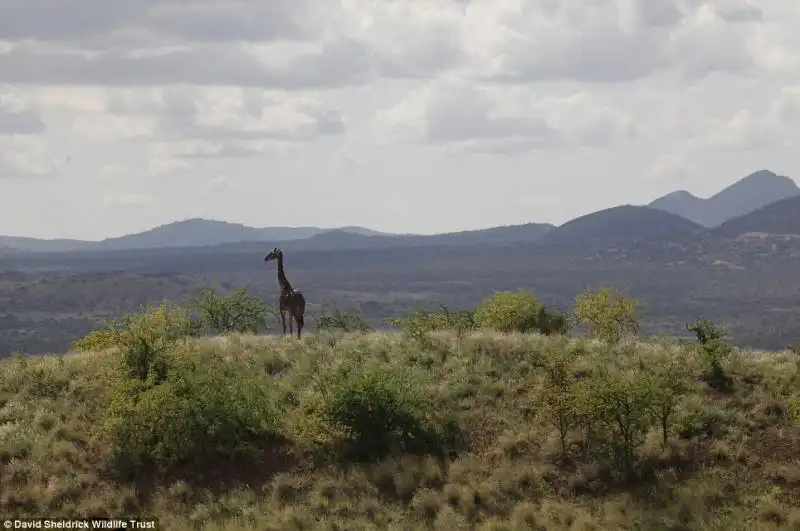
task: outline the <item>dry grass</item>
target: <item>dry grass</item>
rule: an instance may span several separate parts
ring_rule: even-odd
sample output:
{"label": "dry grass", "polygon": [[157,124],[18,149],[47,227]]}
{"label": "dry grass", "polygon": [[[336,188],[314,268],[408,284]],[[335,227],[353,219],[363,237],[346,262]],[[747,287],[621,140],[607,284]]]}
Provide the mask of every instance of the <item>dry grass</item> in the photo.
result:
{"label": "dry grass", "polygon": [[[282,414],[281,433],[250,462],[209,463],[202,478],[181,470],[160,474],[147,470],[129,482],[117,478],[108,466],[106,442],[98,429],[119,378],[114,351],[0,361],[0,516],[156,516],[165,530],[303,529],[576,530],[636,529],[759,530],[800,529],[800,421],[790,413],[800,394],[797,356],[791,353],[736,352],[725,366],[734,388],[722,394],[691,377],[689,392],[679,401],[667,446],[662,448],[660,428],[654,424],[636,451],[635,476],[624,480],[604,457],[582,456],[577,431],[568,433],[569,455],[561,455],[558,433],[538,414],[548,361],[565,351],[577,352],[569,370],[581,375],[600,367],[646,370],[652,360],[677,359],[690,375],[702,372],[693,350],[665,340],[612,346],[572,339],[480,332],[461,339],[440,332],[421,343],[398,334],[307,336],[301,341],[244,335],[194,341],[180,355],[204,359],[217,358],[251,376],[273,380]],[[337,436],[312,415],[313,405],[325,399],[324,379],[358,364],[395,375],[435,401],[435,413],[454,416],[468,436],[450,456],[399,454],[365,463],[347,460],[334,450]]]}

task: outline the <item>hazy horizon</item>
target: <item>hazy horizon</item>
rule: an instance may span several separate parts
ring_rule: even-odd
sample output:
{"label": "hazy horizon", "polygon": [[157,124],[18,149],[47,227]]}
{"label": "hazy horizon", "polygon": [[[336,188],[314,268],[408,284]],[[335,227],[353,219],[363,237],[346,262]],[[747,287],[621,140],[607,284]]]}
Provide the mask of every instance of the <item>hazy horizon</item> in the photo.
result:
{"label": "hazy horizon", "polygon": [[[518,225],[532,223],[548,223],[558,226],[577,217],[597,212],[595,211],[581,213],[576,216],[557,223],[546,221],[532,220],[513,223],[499,223],[495,225],[470,227],[444,231],[412,232],[404,230],[384,230],[370,226],[355,224],[328,226],[296,225],[252,225],[236,220],[213,218],[205,218],[201,216],[192,216],[187,218],[175,219],[129,232],[118,234],[110,234],[99,238],[61,237],[43,237],[18,234],[0,233],[0,236],[48,239],[68,239],[86,241],[96,241],[144,232],[165,225],[195,219],[199,219],[245,225],[254,228],[304,228],[313,227],[325,230],[332,230],[349,227],[360,227],[386,233],[397,234],[432,235],[454,232],[480,230],[504,226]],[[671,192],[686,191],[701,199],[706,199],[730,185],[735,183],[739,180],[760,170],[754,170],[724,185],[720,189],[701,196],[689,190],[677,189]],[[624,202],[612,205],[608,205],[597,210],[626,205],[635,205],[632,203]],[[778,172],[772,172],[785,177],[788,177],[800,186],[800,181],[790,176],[784,175]],[[645,206],[659,197],[654,197],[637,206]],[[770,171],[768,168],[760,168]]]}
{"label": "hazy horizon", "polygon": [[544,3],[533,0],[336,1],[323,4],[306,0],[199,1],[147,0],[131,4],[93,0],[10,0],[0,3],[0,235],[95,240],[140,232],[175,221],[199,217],[255,226],[361,226],[384,232],[431,234],[534,222],[559,224],[588,213],[623,204],[644,204],[680,188],[704,199],[754,171],[766,168],[780,175],[800,176],[800,79],[800,5],[759,0],[609,0]]}

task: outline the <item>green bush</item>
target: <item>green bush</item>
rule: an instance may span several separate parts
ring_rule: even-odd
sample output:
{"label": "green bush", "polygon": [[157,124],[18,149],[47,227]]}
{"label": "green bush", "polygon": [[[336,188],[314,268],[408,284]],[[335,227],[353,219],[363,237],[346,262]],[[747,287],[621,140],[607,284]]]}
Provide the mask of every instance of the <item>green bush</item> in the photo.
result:
{"label": "green bush", "polygon": [[521,289],[514,292],[498,292],[482,301],[476,308],[474,320],[478,327],[497,330],[503,332],[537,332],[548,334],[566,333],[568,326],[566,316],[548,312],[532,293]]}
{"label": "green bush", "polygon": [[417,308],[404,317],[397,319],[387,319],[386,322],[391,326],[403,328],[406,335],[421,341],[425,341],[429,332],[440,330],[454,330],[459,337],[463,337],[466,333],[477,328],[473,311],[463,309],[454,311],[450,311],[446,306],[441,305],[441,311],[431,311],[421,308]]}
{"label": "green bush", "polygon": [[89,351],[102,350],[118,347],[127,347],[142,340],[153,346],[166,344],[183,338],[199,335],[199,323],[191,319],[189,311],[168,301],[163,302],[150,305],[138,312],[127,315],[119,319],[110,320],[102,329],[93,331],[73,344],[73,350],[80,351]]}
{"label": "green bush", "polygon": [[201,468],[216,459],[226,460],[251,453],[277,433],[278,415],[270,389],[262,382],[237,375],[222,362],[200,365],[187,362],[179,363],[171,356],[168,361],[167,379],[157,385],[145,384],[135,379],[124,378],[115,390],[103,423],[104,433],[110,443],[110,463],[117,472],[126,477],[152,468],[162,472],[179,465]]}
{"label": "green bush", "polygon": [[788,404],[788,416],[790,421],[795,422],[800,422],[800,395],[789,398]]}
{"label": "green bush", "polygon": [[246,287],[221,296],[214,287],[204,286],[199,289],[199,293],[190,302],[189,307],[200,313],[202,326],[215,334],[236,333],[256,333],[260,330],[268,328],[267,315],[271,312],[259,298],[249,296]]}
{"label": "green bush", "polygon": [[664,357],[648,368],[648,375],[651,397],[649,406],[650,412],[654,420],[660,427],[662,438],[662,446],[666,448],[675,415],[681,401],[688,393],[690,389],[688,374],[686,369],[679,360],[668,359]]}
{"label": "green bush", "polygon": [[350,457],[362,460],[376,459],[392,453],[429,451],[435,448],[438,438],[429,423],[425,405],[419,394],[397,377],[389,374],[374,374],[358,371],[343,376],[333,386],[324,407],[323,418],[346,435]]}
{"label": "green bush", "polygon": [[687,330],[695,334],[699,352],[706,364],[706,371],[704,376],[709,385],[718,389],[727,389],[731,383],[731,379],[724,373],[723,362],[731,355],[732,349],[725,341],[726,333],[722,328],[701,316],[693,325],[686,325]]}
{"label": "green bush", "polygon": [[118,320],[112,320],[103,329],[94,331],[72,345],[75,351],[92,351],[116,348],[121,355],[121,362],[128,377],[144,381],[150,379],[155,382],[163,380],[165,369],[164,356],[182,340],[199,334],[198,322],[191,319],[189,311],[167,301],[147,307],[140,312],[128,315]]}
{"label": "green bush", "polygon": [[646,435],[652,424],[653,397],[646,374],[638,370],[611,371],[602,370],[598,379],[594,381],[592,391],[595,401],[595,406],[609,435],[611,446],[619,466],[627,478],[632,478],[638,448],[644,443]]}
{"label": "green bush", "polygon": [[166,370],[166,356],[180,341],[198,334],[197,323],[191,319],[188,310],[167,302],[148,307],[142,314],[127,316],[123,318],[119,333],[122,360],[127,372],[128,376],[143,381],[149,379],[156,383],[164,379]]}
{"label": "green bush", "polygon": [[323,308],[321,315],[315,319],[317,329],[327,331],[340,330],[346,333],[358,331],[361,332],[370,332],[372,329],[366,322],[362,314],[356,311],[341,311],[335,304],[330,304],[328,308]]}
{"label": "green bush", "polygon": [[619,342],[626,335],[636,335],[640,327],[641,314],[638,310],[636,301],[616,293],[610,288],[603,288],[596,291],[587,288],[581,295],[576,297],[574,312],[576,322],[584,326],[590,337],[613,343]]}
{"label": "green bush", "polygon": [[122,344],[121,332],[112,328],[115,324],[109,324],[107,329],[101,330],[94,330],[82,338],[72,343],[72,350],[78,352],[94,352],[101,351],[117,347]]}

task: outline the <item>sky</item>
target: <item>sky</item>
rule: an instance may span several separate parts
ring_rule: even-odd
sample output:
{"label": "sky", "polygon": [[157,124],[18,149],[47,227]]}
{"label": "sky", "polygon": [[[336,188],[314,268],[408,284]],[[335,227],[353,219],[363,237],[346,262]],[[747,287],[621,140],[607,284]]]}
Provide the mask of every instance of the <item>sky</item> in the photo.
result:
{"label": "sky", "polygon": [[97,239],[129,233],[196,216],[260,226],[363,226],[390,232],[433,233],[530,222],[562,223],[577,216],[620,204],[641,204],[680,188],[704,198],[760,168],[797,178],[800,167],[800,2],[781,0],[319,0],[1,0],[0,5],[0,234]]}

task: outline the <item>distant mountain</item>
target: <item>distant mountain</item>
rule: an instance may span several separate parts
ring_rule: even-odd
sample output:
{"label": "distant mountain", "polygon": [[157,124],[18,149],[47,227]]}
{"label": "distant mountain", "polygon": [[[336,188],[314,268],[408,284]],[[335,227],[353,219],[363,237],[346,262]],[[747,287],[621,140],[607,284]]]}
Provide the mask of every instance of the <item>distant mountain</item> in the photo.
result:
{"label": "distant mountain", "polygon": [[582,247],[586,249],[623,245],[631,242],[664,238],[670,239],[705,230],[702,226],[680,216],[644,206],[623,205],[606,209],[574,219],[550,231],[540,239],[540,243],[565,247]]}
{"label": "distant mountain", "polygon": [[298,247],[307,248],[359,248],[392,247],[442,246],[497,245],[505,245],[517,243],[532,243],[536,242],[555,227],[551,224],[535,223],[528,223],[519,225],[502,226],[485,229],[454,232],[430,235],[373,235],[367,236],[351,233],[339,230],[318,234],[302,242],[296,242]]}
{"label": "distant mountain", "polygon": [[800,237],[800,196],[795,196],[772,203],[748,214],[727,221],[710,232],[715,238],[735,238],[748,233],[758,233],[776,235],[791,235]]}
{"label": "distant mountain", "polygon": [[0,236],[0,248],[4,248],[18,252],[21,251],[39,251],[56,252],[82,249],[88,242],[79,240],[65,239],[41,239],[22,237]]}
{"label": "distant mountain", "polygon": [[40,251],[54,252],[84,250],[121,250],[196,247],[248,241],[270,242],[275,241],[289,241],[307,238],[333,230],[337,230],[363,236],[381,235],[392,236],[387,234],[361,227],[344,227],[340,229],[326,229],[315,227],[279,227],[255,228],[236,223],[196,218],[192,218],[159,226],[143,232],[111,238],[96,242],[77,240],[49,240],[0,236],[0,246],[26,251]]}
{"label": "distant mountain", "polygon": [[[370,235],[358,234],[339,229],[322,232],[306,239],[298,239],[286,241],[272,241],[268,245],[275,245],[287,250],[321,251],[355,249],[430,247],[477,246],[502,246],[520,243],[536,243],[544,235],[556,227],[549,224],[530,223],[526,224],[495,227],[489,229],[475,230],[429,235],[388,235],[384,234]],[[231,252],[260,251],[263,245],[252,242],[222,245],[217,252]]]}
{"label": "distant mountain", "polygon": [[800,195],[800,188],[795,181],[788,177],[778,175],[768,170],[760,170],[745,177],[707,199],[701,199],[684,190],[673,192],[655,200],[647,206],[680,216],[706,227],[716,227],[728,220],[747,214],[769,204],[783,199]]}
{"label": "distant mountain", "polygon": [[431,235],[397,234],[384,233],[361,227],[351,226],[334,229],[325,229],[314,227],[283,227],[255,228],[239,224],[196,218],[160,226],[145,232],[107,239],[99,242],[89,242],[77,240],[39,240],[31,238],[0,237],[0,245],[19,251],[116,251],[140,249],[175,249],[191,247],[222,246],[226,249],[260,248],[265,244],[280,245],[288,249],[303,250],[319,250],[406,247],[441,245],[501,245],[535,242],[555,226],[548,224],[532,223]]}
{"label": "distant mountain", "polygon": [[[288,241],[308,238],[335,229],[324,229],[316,227],[279,227],[257,228],[234,223],[197,218],[193,218],[160,226],[145,232],[107,239],[92,245],[92,249],[110,250],[133,249],[139,248],[144,249],[176,247],[189,247],[213,245],[246,241]],[[360,227],[348,227],[339,230],[365,235],[376,235],[381,233]]]}

